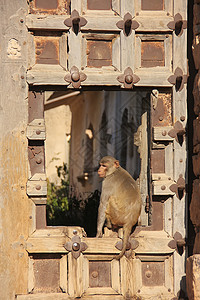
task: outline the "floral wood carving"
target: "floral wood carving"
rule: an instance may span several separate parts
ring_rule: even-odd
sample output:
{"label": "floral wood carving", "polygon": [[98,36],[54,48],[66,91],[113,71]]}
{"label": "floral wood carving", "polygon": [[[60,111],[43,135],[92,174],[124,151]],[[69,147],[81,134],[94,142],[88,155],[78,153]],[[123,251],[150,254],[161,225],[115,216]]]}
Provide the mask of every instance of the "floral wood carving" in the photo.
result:
{"label": "floral wood carving", "polygon": [[179,232],[176,232],[174,235],[173,239],[174,237],[174,239],[169,242],[168,245],[171,249],[175,249],[177,252],[178,253],[181,255],[183,254],[184,250],[184,246],[186,245],[186,241],[185,240]]}
{"label": "floral wood carving", "polygon": [[168,80],[171,84],[175,85],[176,91],[180,91],[179,92],[183,89],[185,83],[186,85],[187,81],[187,75],[184,75],[182,69],[181,69],[178,67],[177,67],[174,73],[174,75],[171,75],[168,79]]}
{"label": "floral wood carving", "polygon": [[124,74],[118,76],[117,79],[120,83],[123,83],[125,88],[129,88],[129,89],[133,87],[133,85],[139,81],[140,79],[137,75],[133,74],[133,72],[131,68],[129,67],[125,69]]}
{"label": "floral wood carving", "polygon": [[183,174],[180,174],[176,184],[173,184],[169,187],[171,191],[175,193],[178,199],[181,200],[183,198],[185,190],[185,180],[182,175]]}
{"label": "floral wood carving", "polygon": [[81,252],[85,251],[88,247],[86,243],[82,242],[81,243],[81,239],[78,235],[74,235],[71,240],[70,242],[66,242],[64,245],[64,247],[67,251],[71,252],[73,257],[76,259],[80,256]]}
{"label": "floral wood carving", "polygon": [[137,21],[133,20],[132,21],[132,17],[130,13],[126,13],[124,16],[124,19],[117,22],[116,25],[119,29],[123,29],[123,32],[125,36],[127,36],[131,35],[132,31],[133,30],[137,29],[139,27],[139,23]]}
{"label": "floral wood carving", "polygon": [[183,33],[183,29],[186,29],[187,27],[187,21],[182,19],[182,17],[178,12],[174,17],[174,21],[172,21],[167,24],[168,28],[174,30],[176,35],[179,36],[181,36]]}
{"label": "floral wood carving", "polygon": [[79,88],[81,84],[81,82],[86,80],[87,76],[83,72],[79,72],[78,68],[75,66],[73,66],[70,71],[70,75],[69,72],[64,78],[64,80],[70,83],[72,83],[72,86],[75,88]]}
{"label": "floral wood carving", "polygon": [[185,129],[181,123],[182,122],[177,121],[174,126],[174,128],[169,131],[168,134],[170,137],[175,138],[176,141],[181,145],[182,145],[184,139]]}
{"label": "floral wood carving", "polygon": [[68,27],[72,27],[73,32],[77,35],[80,31],[81,27],[86,25],[87,24],[87,20],[85,18],[81,17],[80,16],[77,10],[73,10],[70,18],[69,18],[64,21],[64,24]]}

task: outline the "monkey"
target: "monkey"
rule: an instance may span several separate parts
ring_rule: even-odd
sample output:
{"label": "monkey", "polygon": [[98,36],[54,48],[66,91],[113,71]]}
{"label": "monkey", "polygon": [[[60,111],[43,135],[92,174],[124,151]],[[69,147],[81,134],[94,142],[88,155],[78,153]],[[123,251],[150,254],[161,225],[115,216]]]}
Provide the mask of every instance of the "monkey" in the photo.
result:
{"label": "monkey", "polygon": [[118,160],[111,156],[104,156],[100,161],[100,166],[98,170],[98,174],[100,178],[103,178],[102,189],[98,211],[97,228],[97,232],[96,237],[102,237],[102,232],[103,226],[106,220],[106,226],[110,229],[114,227],[123,227],[123,246],[120,254],[114,258],[119,259],[125,254],[128,239],[131,233],[132,228],[137,222],[141,212],[141,195],[138,186],[136,182],[128,172],[120,166]]}

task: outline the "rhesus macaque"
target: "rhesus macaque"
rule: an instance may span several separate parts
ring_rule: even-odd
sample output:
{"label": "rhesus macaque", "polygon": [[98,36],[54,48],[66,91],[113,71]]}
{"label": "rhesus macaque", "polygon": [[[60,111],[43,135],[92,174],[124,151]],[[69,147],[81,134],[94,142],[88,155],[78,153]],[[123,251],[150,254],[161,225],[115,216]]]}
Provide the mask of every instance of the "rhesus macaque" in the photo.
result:
{"label": "rhesus macaque", "polygon": [[102,237],[102,228],[106,219],[106,225],[108,228],[117,227],[123,227],[123,245],[121,253],[115,258],[118,259],[122,257],[125,253],[128,240],[130,234],[133,226],[137,223],[141,210],[141,197],[139,189],[136,182],[128,172],[119,165],[119,161],[114,158],[110,156],[106,156],[101,159],[99,168],[98,173],[99,177],[104,178],[102,186],[102,190],[100,202],[98,211],[97,232],[96,237]]}

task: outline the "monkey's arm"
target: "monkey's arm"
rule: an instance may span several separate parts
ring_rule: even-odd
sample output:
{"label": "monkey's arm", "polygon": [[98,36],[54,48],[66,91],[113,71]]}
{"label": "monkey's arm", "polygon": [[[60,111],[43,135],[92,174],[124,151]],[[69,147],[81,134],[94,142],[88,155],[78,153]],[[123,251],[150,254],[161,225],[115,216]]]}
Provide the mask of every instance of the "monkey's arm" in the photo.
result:
{"label": "monkey's arm", "polygon": [[105,213],[108,201],[108,197],[103,196],[105,197],[101,197],[99,206],[98,210],[98,214],[97,229],[97,233],[96,237],[102,237],[102,230],[106,217]]}

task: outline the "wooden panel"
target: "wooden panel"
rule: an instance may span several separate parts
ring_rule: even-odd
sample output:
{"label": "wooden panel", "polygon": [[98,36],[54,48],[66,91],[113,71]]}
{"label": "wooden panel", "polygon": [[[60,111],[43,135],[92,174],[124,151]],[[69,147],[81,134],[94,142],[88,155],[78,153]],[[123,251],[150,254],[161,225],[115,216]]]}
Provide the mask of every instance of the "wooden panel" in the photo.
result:
{"label": "wooden panel", "polygon": [[151,163],[152,173],[165,173],[165,149],[154,149],[153,151],[152,149],[151,159]]}
{"label": "wooden panel", "polygon": [[153,132],[153,140],[158,141],[173,141],[174,139],[168,135],[168,132],[174,128],[172,126],[168,126],[166,127],[153,127],[152,134]]}
{"label": "wooden panel", "polygon": [[30,12],[30,13],[35,14],[69,14],[70,12],[70,0],[33,0],[29,2]]}
{"label": "wooden panel", "polygon": [[87,0],[87,8],[90,10],[109,10],[111,9],[112,1],[113,0],[100,0],[102,1],[96,0]]}
{"label": "wooden panel", "polygon": [[164,8],[164,0],[141,0],[141,9],[144,10],[163,10]]}
{"label": "wooden panel", "polygon": [[36,63],[39,64],[59,64],[59,37],[57,36],[36,36],[34,37],[35,43]]}
{"label": "wooden panel", "polygon": [[36,205],[36,229],[41,229],[46,227],[46,205]]}
{"label": "wooden panel", "polygon": [[45,126],[44,123],[44,119],[34,119],[32,122],[31,121],[27,127],[27,130],[26,135],[29,140],[45,140],[46,136]]}
{"label": "wooden panel", "polygon": [[153,201],[152,204],[152,223],[151,230],[156,230],[154,231],[163,230],[164,219],[163,210],[163,203],[159,201]]}
{"label": "wooden panel", "polygon": [[149,262],[143,261],[142,262],[142,282],[144,286],[160,286],[164,285],[165,281],[164,262],[165,261],[160,262],[148,261]]}
{"label": "wooden panel", "polygon": [[28,121],[29,123],[33,121],[35,119],[43,119],[44,117],[44,94],[40,92],[35,92],[30,91],[29,93],[28,104]]}
{"label": "wooden panel", "polygon": [[112,64],[112,41],[94,40],[88,40],[87,43],[87,54],[88,52],[87,61],[87,66],[90,67],[94,67],[99,68],[103,66],[111,66]]}
{"label": "wooden panel", "polygon": [[43,173],[45,172],[44,165],[44,142],[42,141],[29,141],[28,152],[29,163],[30,167],[31,175],[32,176],[36,173]]}
{"label": "wooden panel", "polygon": [[107,261],[89,261],[89,287],[111,287],[111,263]]}
{"label": "wooden panel", "polygon": [[60,287],[60,255],[54,254],[36,254],[33,256],[34,264],[33,268],[34,270],[34,274],[35,282],[34,293],[39,293],[39,292],[43,293],[52,292],[61,292]]}
{"label": "wooden panel", "polygon": [[172,125],[172,94],[169,92],[165,92],[167,93],[159,93],[158,97],[154,100],[156,101],[153,100],[154,103],[152,103],[152,111],[151,115],[152,121],[152,126],[167,126]]}
{"label": "wooden panel", "polygon": [[165,58],[164,45],[164,41],[150,41],[146,40],[141,42],[141,67],[150,67],[161,66],[165,66]]}

